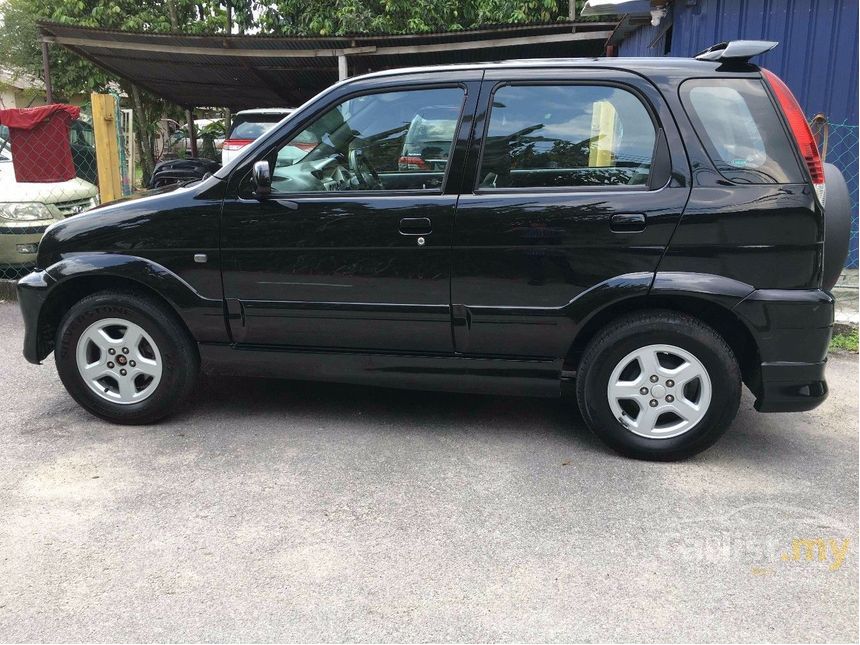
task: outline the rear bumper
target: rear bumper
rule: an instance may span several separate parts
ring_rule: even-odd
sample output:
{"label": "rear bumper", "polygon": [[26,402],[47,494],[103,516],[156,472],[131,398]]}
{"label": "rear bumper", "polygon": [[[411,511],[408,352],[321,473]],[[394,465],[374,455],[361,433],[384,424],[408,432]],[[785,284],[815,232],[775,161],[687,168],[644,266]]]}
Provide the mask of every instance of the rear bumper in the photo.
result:
{"label": "rear bumper", "polygon": [[828,387],[824,377],[826,361],[818,363],[764,363],[761,367],[760,387],[755,402],[755,409],[761,412],[797,412],[810,410],[821,404],[828,397]]}
{"label": "rear bumper", "polygon": [[829,292],[817,290],[756,290],[735,307],[735,311],[747,324],[754,337],[758,350],[759,367],[747,376],[747,384],[756,396],[755,408],[761,412],[790,412],[811,410],[827,399],[828,389],[824,374],[834,315],[834,298]]}

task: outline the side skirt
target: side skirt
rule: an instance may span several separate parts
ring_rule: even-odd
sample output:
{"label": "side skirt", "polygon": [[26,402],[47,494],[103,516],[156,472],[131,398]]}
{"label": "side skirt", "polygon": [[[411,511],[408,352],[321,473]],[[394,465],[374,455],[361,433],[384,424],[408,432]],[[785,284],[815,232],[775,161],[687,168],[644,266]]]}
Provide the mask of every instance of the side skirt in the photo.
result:
{"label": "side skirt", "polygon": [[222,344],[200,343],[199,347],[203,372],[209,375],[268,377],[346,383],[408,389],[542,397],[561,397],[561,360],[480,358],[454,355],[448,356],[345,352]]}

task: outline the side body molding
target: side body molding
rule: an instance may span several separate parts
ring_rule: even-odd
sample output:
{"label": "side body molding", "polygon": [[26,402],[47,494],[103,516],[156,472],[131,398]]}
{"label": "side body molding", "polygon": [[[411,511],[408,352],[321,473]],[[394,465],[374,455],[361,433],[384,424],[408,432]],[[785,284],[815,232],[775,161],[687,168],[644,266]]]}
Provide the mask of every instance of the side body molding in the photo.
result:
{"label": "side body molding", "polygon": [[[558,359],[564,358],[570,347],[571,341],[593,316],[605,308],[630,298],[646,295],[653,278],[653,272],[636,272],[616,276],[593,286],[581,293],[561,307],[509,307],[467,306],[461,303],[453,303],[452,308],[453,333],[459,353],[466,356],[481,355],[471,347],[470,336],[476,317],[499,328],[500,349],[506,346],[505,340],[513,339],[523,355],[534,357]],[[494,354],[501,355],[503,350]]]}

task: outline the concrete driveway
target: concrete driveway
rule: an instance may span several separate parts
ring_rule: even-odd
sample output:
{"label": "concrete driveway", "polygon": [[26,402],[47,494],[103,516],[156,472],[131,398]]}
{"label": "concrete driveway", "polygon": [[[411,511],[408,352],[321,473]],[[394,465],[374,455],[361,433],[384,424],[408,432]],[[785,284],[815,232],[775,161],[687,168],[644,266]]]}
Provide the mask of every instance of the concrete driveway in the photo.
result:
{"label": "concrete driveway", "polygon": [[37,368],[21,358],[21,322],[14,303],[0,307],[0,640],[7,641],[393,641],[567,641],[571,640],[850,641],[858,637],[858,373],[856,356],[834,358],[828,369],[832,397],[815,412],[793,415],[758,415],[748,394],[733,428],[716,447],[684,464],[656,464],[627,460],[610,453],[587,432],[572,405],[560,401],[391,391],[342,386],[231,379],[203,382],[186,412],[156,427],[118,427],[96,420],[77,407],[62,389],[51,360]]}

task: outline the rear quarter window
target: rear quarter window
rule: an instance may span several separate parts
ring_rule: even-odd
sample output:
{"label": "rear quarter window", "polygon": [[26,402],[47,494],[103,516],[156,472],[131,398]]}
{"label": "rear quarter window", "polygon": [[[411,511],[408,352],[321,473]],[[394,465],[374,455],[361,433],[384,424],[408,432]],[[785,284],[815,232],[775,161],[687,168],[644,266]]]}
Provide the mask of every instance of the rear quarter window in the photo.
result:
{"label": "rear quarter window", "polygon": [[741,184],[800,183],[804,180],[791,143],[770,97],[761,81],[750,79],[697,79],[684,82],[681,87],[682,102],[705,149],[716,168],[728,181]]}

